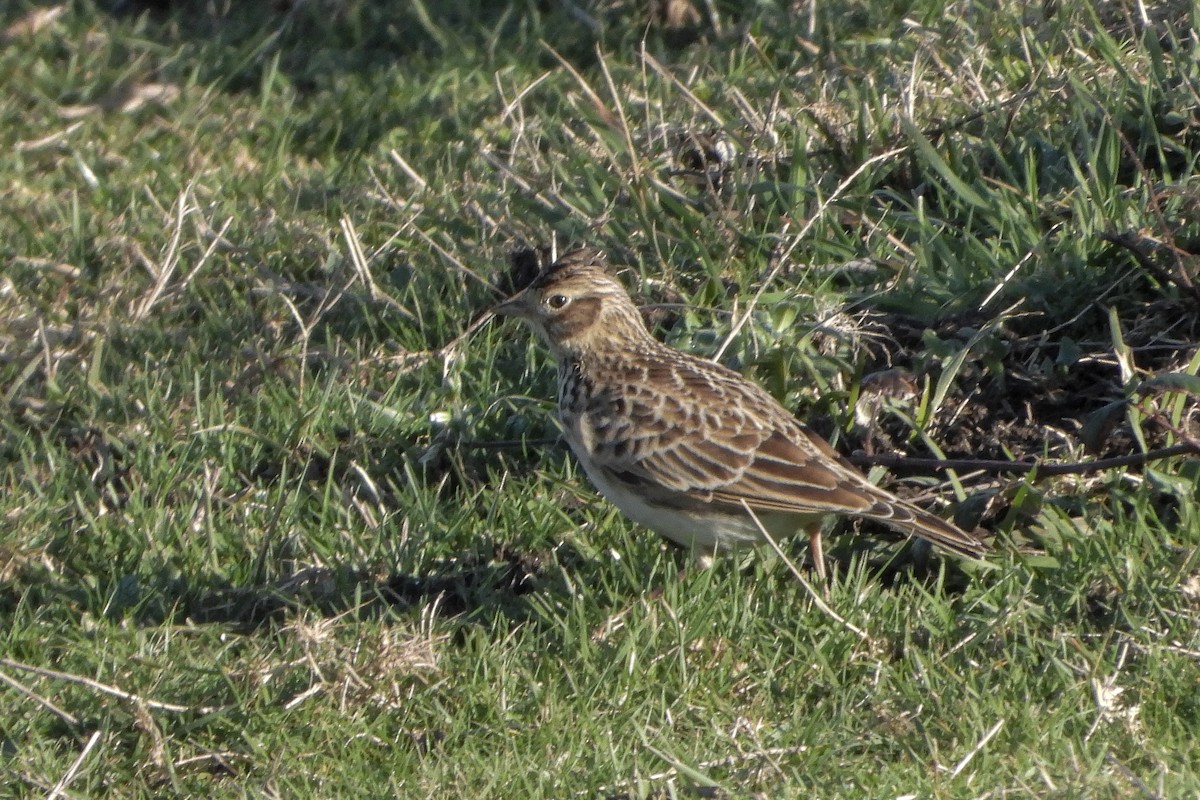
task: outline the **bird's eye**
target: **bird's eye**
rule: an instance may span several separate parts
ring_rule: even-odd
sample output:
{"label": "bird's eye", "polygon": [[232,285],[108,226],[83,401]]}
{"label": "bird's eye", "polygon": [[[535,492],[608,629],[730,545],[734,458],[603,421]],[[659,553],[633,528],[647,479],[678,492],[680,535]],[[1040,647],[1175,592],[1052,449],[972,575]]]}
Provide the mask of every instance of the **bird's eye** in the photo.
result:
{"label": "bird's eye", "polygon": [[564,307],[569,301],[568,297],[562,294],[556,294],[550,296],[546,301],[549,307],[556,310]]}

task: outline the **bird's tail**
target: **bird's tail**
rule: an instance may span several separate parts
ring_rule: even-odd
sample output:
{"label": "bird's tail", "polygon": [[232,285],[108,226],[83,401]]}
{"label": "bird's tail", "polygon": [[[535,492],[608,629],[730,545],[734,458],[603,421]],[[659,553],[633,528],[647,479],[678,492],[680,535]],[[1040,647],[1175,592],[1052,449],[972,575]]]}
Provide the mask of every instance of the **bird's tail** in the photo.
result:
{"label": "bird's tail", "polygon": [[948,521],[905,502],[894,502],[889,505],[890,514],[880,515],[875,518],[905,533],[918,536],[954,553],[976,559],[982,559],[990,549],[982,539],[971,533],[967,533]]}

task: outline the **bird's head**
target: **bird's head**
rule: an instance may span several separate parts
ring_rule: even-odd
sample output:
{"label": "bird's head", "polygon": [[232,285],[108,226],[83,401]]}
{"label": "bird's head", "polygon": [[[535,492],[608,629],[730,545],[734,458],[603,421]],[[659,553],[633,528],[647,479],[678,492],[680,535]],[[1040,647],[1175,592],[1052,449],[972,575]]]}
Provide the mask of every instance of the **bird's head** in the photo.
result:
{"label": "bird's head", "polygon": [[547,343],[556,359],[576,356],[608,346],[614,342],[637,343],[650,338],[639,312],[624,288],[606,269],[603,255],[595,249],[581,248],[567,253],[545,269],[523,290],[494,309],[495,313],[522,318]]}

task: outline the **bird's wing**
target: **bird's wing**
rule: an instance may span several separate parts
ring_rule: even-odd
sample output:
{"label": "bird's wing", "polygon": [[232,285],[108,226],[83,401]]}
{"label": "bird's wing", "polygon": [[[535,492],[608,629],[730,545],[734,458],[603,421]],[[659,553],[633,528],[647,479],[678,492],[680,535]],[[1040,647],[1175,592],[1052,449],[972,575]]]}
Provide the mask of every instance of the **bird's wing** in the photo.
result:
{"label": "bird's wing", "polygon": [[[976,556],[983,550],[978,540],[941,519],[894,497],[870,483],[823,439],[794,418],[764,390],[733,372],[707,362],[687,358],[647,368],[661,371],[648,379],[624,381],[625,390],[606,401],[613,404],[608,413],[593,416],[606,421],[591,428],[590,454],[594,462],[612,476],[639,487],[650,499],[669,504],[688,498],[741,512],[743,503],[754,511],[811,515],[842,514],[875,519],[909,533],[915,533],[958,552]],[[666,391],[650,392],[651,385]]]}
{"label": "bird's wing", "polygon": [[762,389],[734,373],[707,362],[674,359],[647,368],[658,372],[642,380],[617,381],[624,391],[603,401],[610,406],[592,417],[590,456],[607,471],[671,492],[685,493],[703,501],[740,506],[743,500],[753,509],[815,514],[831,513],[869,515],[884,495],[848,465],[831,446],[796,420]]}

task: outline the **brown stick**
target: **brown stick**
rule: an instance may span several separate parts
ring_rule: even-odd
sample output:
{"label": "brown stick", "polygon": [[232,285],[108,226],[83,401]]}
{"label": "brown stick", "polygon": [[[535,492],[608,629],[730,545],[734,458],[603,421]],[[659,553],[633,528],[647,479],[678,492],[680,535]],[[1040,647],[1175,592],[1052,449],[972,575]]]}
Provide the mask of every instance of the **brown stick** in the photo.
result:
{"label": "brown stick", "polygon": [[[1122,233],[1111,232],[1099,234],[1100,239],[1127,250],[1138,264],[1162,283],[1173,283],[1185,292],[1191,294],[1195,299],[1200,300],[1200,286],[1192,282],[1177,248],[1156,242],[1146,237],[1139,237],[1132,233]],[[1169,253],[1174,260],[1177,273],[1173,273],[1159,264],[1148,254],[1142,246],[1144,242],[1150,243],[1156,251]]]}
{"label": "brown stick", "polygon": [[912,468],[916,470],[933,472],[946,470],[1025,473],[1036,472],[1039,477],[1069,474],[1080,474],[1113,468],[1146,464],[1153,461],[1191,453],[1200,453],[1200,443],[1188,442],[1145,452],[1083,462],[1059,463],[1044,463],[1036,461],[1013,461],[974,459],[925,459],[900,456],[853,454],[847,460],[858,466],[883,466],[889,468]]}

